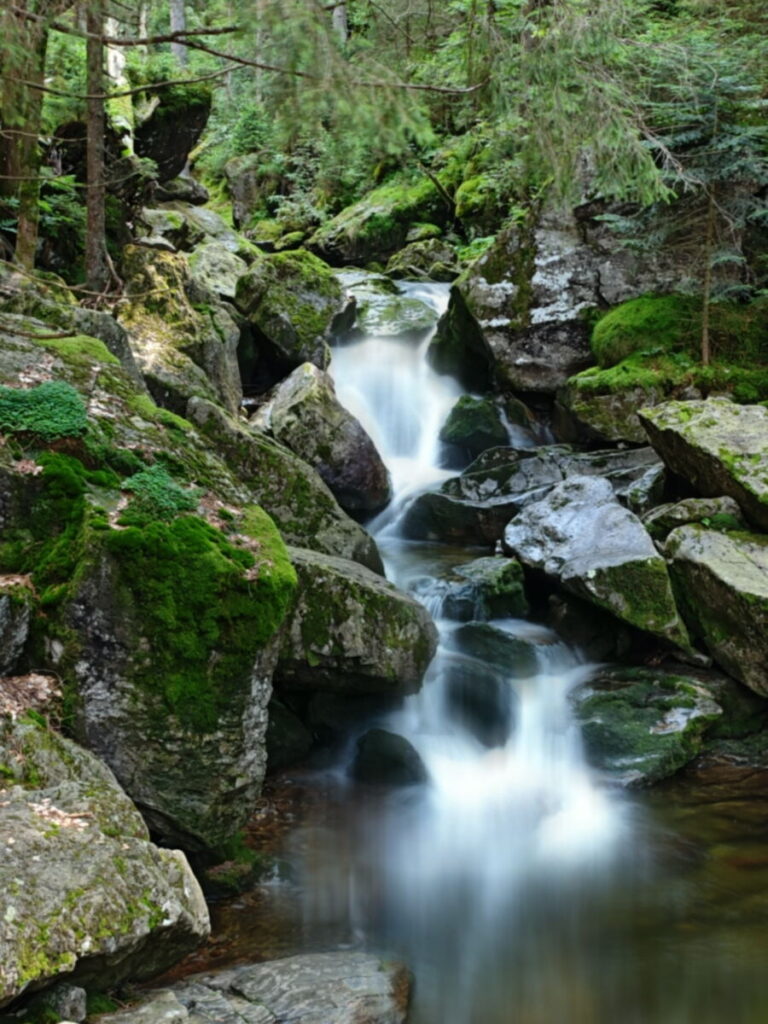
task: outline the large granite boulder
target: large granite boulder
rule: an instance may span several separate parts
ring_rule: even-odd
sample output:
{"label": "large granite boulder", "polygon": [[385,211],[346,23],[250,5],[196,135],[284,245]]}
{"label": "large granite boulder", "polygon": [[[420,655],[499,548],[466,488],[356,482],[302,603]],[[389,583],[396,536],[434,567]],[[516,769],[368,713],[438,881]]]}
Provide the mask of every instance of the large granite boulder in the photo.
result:
{"label": "large granite boulder", "polygon": [[689,647],[687,634],[677,612],[664,559],[658,554],[650,537],[636,516],[619,504],[608,481],[600,478],[573,477],[554,487],[545,498],[528,506],[511,521],[504,533],[504,547],[527,566],[540,570],[557,580],[563,588],[607,610],[624,622],[676,645]]}
{"label": "large granite boulder", "polygon": [[140,370],[155,401],[178,415],[185,415],[188,400],[194,396],[214,400],[231,412],[236,413],[243,395],[237,356],[240,328],[229,310],[215,300],[203,309],[194,309],[188,297],[192,284],[188,262],[183,255],[157,251],[139,246],[128,246],[125,253],[126,298],[121,302],[118,313],[119,322],[127,332]]}
{"label": "large granite boulder", "polygon": [[689,482],[703,496],[728,495],[737,501],[747,519],[760,529],[768,531],[768,409],[761,406],[739,406],[725,399],[712,398],[705,401],[671,402],[643,410],[638,414],[651,443],[669,468]]}
{"label": "large granite boulder", "polygon": [[273,519],[288,543],[358,562],[376,572],[383,572],[383,565],[375,541],[362,527],[343,512],[330,490],[314,470],[289,450],[265,435],[250,429],[240,421],[229,416],[218,406],[208,401],[193,399],[188,405],[188,414],[221,455],[247,486],[254,497]]}
{"label": "large granite boulder", "polygon": [[333,322],[343,305],[343,294],[341,284],[328,265],[311,253],[304,251],[288,251],[261,256],[237,282],[236,299],[237,305],[250,322],[257,336],[259,346],[265,350],[271,360],[287,372],[305,362],[311,362],[324,369],[329,361],[328,343]]}
{"label": "large granite boulder", "polygon": [[341,405],[336,396],[332,377],[310,363],[306,363],[294,371],[276,390],[270,406],[269,424],[274,437],[314,468],[329,487],[343,509],[350,512],[369,513],[381,509],[391,499],[391,485],[388,472],[373,442],[359,421]]}
{"label": "large granite boulder", "polygon": [[0,925],[0,1007],[22,994],[62,977],[106,989],[127,978],[140,979],[159,973],[199,944],[209,933],[208,912],[198,884],[182,852],[158,848],[150,842],[146,825],[107,767],[90,754],[41,723],[43,719],[23,716],[15,720],[0,718],[0,842],[4,851],[0,863],[0,887],[3,893],[3,916]]}
{"label": "large granite boulder", "polygon": [[247,270],[247,263],[222,241],[211,240],[195,247],[188,257],[189,272],[193,287],[202,295],[209,293],[221,298],[235,300],[237,281]]}
{"label": "large granite boulder", "polygon": [[547,206],[538,217],[500,231],[489,249],[455,283],[454,305],[461,301],[475,323],[471,336],[476,351],[484,347],[493,354],[495,378],[503,387],[517,391],[553,394],[572,376],[592,363],[587,311],[615,304],[651,290],[666,290],[679,272],[662,256],[639,254],[621,247],[604,222],[594,216],[602,211],[595,206],[566,211]]}
{"label": "large granite boulder", "polygon": [[691,761],[704,749],[704,735],[724,713],[711,691],[696,678],[645,669],[610,669],[602,671],[588,683],[579,686],[571,696],[588,759],[615,781],[627,786],[640,786],[653,784],[675,773]]}
{"label": "large granite boulder", "polygon": [[722,533],[697,524],[678,527],[670,533],[665,548],[681,611],[692,633],[701,639],[712,656],[724,670],[762,696],[768,696],[768,541],[764,536],[744,533]]}
{"label": "large granite boulder", "polygon": [[336,952],[301,955],[254,965],[240,966],[216,973],[190,976],[174,986],[154,992],[141,1005],[100,1017],[101,1024],[233,1024],[240,1021],[253,1024],[405,1024],[410,990],[410,976],[404,965],[362,952]]}
{"label": "large granite boulder", "polygon": [[237,528],[244,545],[236,548],[221,533],[194,515],[89,534],[87,551],[63,617],[78,652],[72,671],[77,687],[79,730],[88,745],[108,763],[156,832],[174,844],[192,850],[219,849],[246,821],[258,798],[266,766],[265,736],[272,677],[280,645],[280,627],[292,603],[297,580],[278,532],[265,512],[254,506],[239,519]]}
{"label": "large granite boulder", "polygon": [[291,556],[299,577],[299,595],[282,647],[275,681],[280,690],[301,689],[399,695],[416,692],[436,648],[436,630],[425,608],[379,576],[355,563],[292,547]]}

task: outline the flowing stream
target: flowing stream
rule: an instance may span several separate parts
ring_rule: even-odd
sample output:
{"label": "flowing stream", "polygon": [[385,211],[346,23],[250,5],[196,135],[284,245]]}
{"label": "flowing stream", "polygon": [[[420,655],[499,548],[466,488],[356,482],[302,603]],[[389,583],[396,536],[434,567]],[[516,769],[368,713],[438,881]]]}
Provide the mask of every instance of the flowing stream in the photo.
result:
{"label": "flowing stream", "polygon": [[[411,1024],[721,1024],[764,1024],[768,1019],[768,811],[763,796],[709,790],[693,799],[691,784],[668,783],[647,795],[633,796],[608,786],[587,767],[567,696],[595,670],[544,626],[511,618],[493,622],[530,651],[524,667],[498,668],[469,656],[456,641],[457,624],[443,619],[441,578],[449,568],[489,552],[405,541],[397,526],[412,497],[456,472],[440,467],[439,429],[461,391],[453,379],[432,372],[424,359],[427,343],[371,337],[334,349],[332,370],[340,400],[363,422],[390,468],[397,497],[370,527],[377,539],[391,580],[426,603],[440,630],[440,646],[421,693],[376,723],[409,739],[428,771],[428,783],[381,791],[348,783],[344,760],[321,776],[333,797],[310,822],[297,822],[288,857],[301,904],[299,948],[365,947],[394,953],[406,961],[416,976]],[[450,697],[455,680],[494,680],[504,727],[482,742]],[[448,286],[412,284],[402,290],[443,311]],[[510,438],[517,446],[535,442],[520,433]]]}

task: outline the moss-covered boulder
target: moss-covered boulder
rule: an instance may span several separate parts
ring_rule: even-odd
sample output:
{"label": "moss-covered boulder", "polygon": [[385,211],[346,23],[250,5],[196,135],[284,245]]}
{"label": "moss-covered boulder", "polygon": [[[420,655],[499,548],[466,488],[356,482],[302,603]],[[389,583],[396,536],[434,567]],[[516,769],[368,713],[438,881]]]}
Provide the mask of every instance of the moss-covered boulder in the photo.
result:
{"label": "moss-covered boulder", "polygon": [[120,323],[128,333],[138,364],[155,402],[180,415],[184,415],[189,398],[195,396],[211,399],[233,412],[237,411],[242,395],[237,353],[241,330],[229,311],[213,299],[212,304],[195,309],[187,296],[193,284],[185,256],[130,245],[125,252],[126,297],[121,303],[118,314]]}
{"label": "moss-covered boulder", "polygon": [[3,894],[3,918],[0,927],[0,1007],[19,995],[62,977],[105,989],[127,978],[142,979],[161,972],[200,943],[209,933],[209,919],[202,893],[182,853],[153,846],[141,816],[105,766],[92,755],[50,730],[39,716],[23,716],[15,721],[0,719],[0,839],[4,850],[0,866],[0,884]]}
{"label": "moss-covered boulder", "polygon": [[556,419],[560,436],[576,442],[605,444],[611,442],[642,444],[647,442],[647,435],[637,416],[639,409],[664,401],[664,391],[659,382],[638,384],[629,376],[625,385],[620,383],[613,389],[603,383],[603,374],[597,371],[588,370],[570,379],[557,393]]}
{"label": "moss-covered boulder", "polygon": [[159,102],[152,110],[151,115],[135,128],[134,137],[135,149],[138,156],[153,160],[157,166],[159,180],[166,181],[173,179],[183,172],[190,153],[196,144],[207,123],[211,108],[212,94],[210,87],[206,83],[196,82],[189,84],[179,84],[159,91]]}
{"label": "moss-covered boulder", "polygon": [[299,577],[299,596],[281,652],[275,681],[280,690],[302,689],[357,693],[409,694],[417,691],[436,647],[436,631],[424,607],[380,577],[354,563],[304,550],[291,548],[291,557]]}
{"label": "moss-covered boulder", "polygon": [[437,237],[432,237],[411,241],[391,256],[386,265],[386,273],[394,278],[416,279],[420,278],[440,282],[451,282],[459,275],[459,266],[455,249],[447,242]]}
{"label": "moss-covered boulder", "polygon": [[202,295],[208,293],[220,298],[235,299],[237,281],[247,270],[247,263],[222,242],[214,240],[196,246],[188,258],[189,272],[193,288]]}
{"label": "moss-covered boulder", "polygon": [[236,302],[256,333],[258,345],[266,350],[270,359],[287,372],[305,362],[311,362],[324,369],[329,360],[328,341],[334,319],[343,307],[343,294],[341,284],[328,265],[311,253],[304,251],[289,251],[261,256],[237,282]]}
{"label": "moss-covered boulder", "polygon": [[732,498],[721,497],[717,498],[690,498],[674,503],[658,505],[642,517],[643,524],[654,539],[663,541],[671,531],[681,526],[697,523],[712,529],[729,531],[746,529],[738,504]]}
{"label": "moss-covered boulder", "polygon": [[383,572],[382,562],[375,541],[362,527],[343,512],[328,487],[311,467],[282,445],[228,415],[218,405],[194,398],[189,405],[189,414],[207,440],[237,475],[252,496],[273,518],[288,543],[359,562],[375,572]]}
{"label": "moss-covered boulder", "polygon": [[684,670],[678,675],[643,669],[613,669],[600,672],[592,681],[577,688],[571,698],[582,735],[588,759],[611,778],[627,786],[651,785],[673,775],[697,756],[704,748],[704,734],[722,717],[722,709],[708,688],[697,679],[685,675]]}
{"label": "moss-covered boulder", "polygon": [[680,607],[692,633],[703,641],[708,651],[723,669],[762,696],[768,696],[768,539],[761,535],[742,533],[723,533],[698,525],[687,525],[674,530],[669,536],[665,548]]}
{"label": "moss-covered boulder", "polygon": [[499,409],[492,399],[467,395],[460,397],[450,412],[440,431],[439,437],[441,441],[459,447],[474,457],[487,449],[506,445],[509,441],[508,432]]}
{"label": "moss-covered boulder", "polygon": [[535,642],[517,635],[492,623],[482,622],[469,622],[460,626],[451,633],[448,639],[448,646],[452,649],[485,663],[502,672],[506,678],[524,678],[536,674],[538,662]]}
{"label": "moss-covered boulder", "polygon": [[103,756],[159,835],[188,849],[220,848],[243,824],[257,801],[266,766],[265,735],[272,674],[280,644],[280,628],[293,602],[296,578],[277,530],[264,512],[255,506],[238,518],[232,544],[220,531],[195,516],[179,516],[168,522],[154,521],[90,535],[85,557],[63,615],[76,655],[73,672],[77,687],[79,727],[90,748]]}
{"label": "moss-covered boulder", "polygon": [[354,293],[357,301],[356,315],[353,332],[355,336],[401,337],[418,340],[426,336],[433,328],[437,318],[434,308],[415,298],[396,294],[391,295],[355,289]]}
{"label": "moss-covered boulder", "polygon": [[524,565],[540,570],[557,580],[563,588],[610,612],[624,622],[676,645],[690,647],[686,631],[678,615],[665,562],[656,550],[650,537],[636,516],[619,504],[608,481],[600,478],[573,477],[554,487],[544,499],[529,505],[511,521],[504,533],[504,548],[520,559]]}
{"label": "moss-covered boulder", "polygon": [[650,409],[643,409],[639,416],[651,443],[669,468],[689,482],[696,491],[705,496],[728,495],[737,501],[747,519],[760,529],[768,531],[768,408],[757,406],[739,406],[725,399],[710,399],[705,401],[672,402]]}
{"label": "moss-covered boulder", "polygon": [[384,260],[405,245],[410,228],[413,224],[427,222],[442,225],[446,223],[452,212],[443,196],[426,176],[414,181],[397,179],[382,185],[354,204],[348,207],[317,230],[307,242],[308,247],[334,265],[361,264]]}
{"label": "moss-covered boulder", "polygon": [[270,406],[269,421],[271,430],[276,439],[313,467],[328,486],[343,509],[349,512],[368,513],[381,509],[391,499],[391,484],[388,472],[373,442],[359,421],[341,405],[336,396],[332,377],[310,363],[306,363],[294,371],[276,390]]}

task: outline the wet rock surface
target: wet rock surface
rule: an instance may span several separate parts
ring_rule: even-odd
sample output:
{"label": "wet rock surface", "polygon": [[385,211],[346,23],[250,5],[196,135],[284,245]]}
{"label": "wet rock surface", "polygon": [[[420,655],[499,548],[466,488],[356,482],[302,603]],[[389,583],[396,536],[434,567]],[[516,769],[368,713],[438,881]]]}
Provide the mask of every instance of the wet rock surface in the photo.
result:
{"label": "wet rock surface", "polygon": [[529,567],[537,569],[556,579],[567,590],[596,604],[632,626],[684,647],[689,647],[687,634],[677,612],[665,563],[637,517],[619,504],[608,480],[599,478],[573,477],[554,487],[544,499],[528,506],[509,524],[504,533],[504,547]]}
{"label": "wet rock surface", "polygon": [[356,750],[348,772],[355,781],[377,785],[394,786],[407,786],[427,782],[427,771],[419,755],[411,743],[402,736],[385,729],[371,729],[362,735],[357,742]]}
{"label": "wet rock surface", "polygon": [[404,1024],[410,989],[410,976],[402,964],[362,953],[322,953],[297,956],[256,965],[239,967],[217,973],[194,976],[171,988],[162,990],[135,1008],[100,1017],[102,1024],[233,1024],[288,1024]]}

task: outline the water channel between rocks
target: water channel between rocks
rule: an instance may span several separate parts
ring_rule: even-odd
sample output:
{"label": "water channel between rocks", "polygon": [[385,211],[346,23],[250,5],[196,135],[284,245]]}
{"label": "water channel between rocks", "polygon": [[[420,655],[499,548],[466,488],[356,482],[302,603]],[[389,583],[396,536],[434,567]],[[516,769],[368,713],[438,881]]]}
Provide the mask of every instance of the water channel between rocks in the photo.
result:
{"label": "water channel between rocks", "polygon": [[[533,652],[525,667],[505,671],[468,656],[455,641],[456,624],[440,618],[440,577],[447,568],[487,553],[402,540],[397,525],[411,497],[455,473],[439,467],[439,429],[462,390],[454,380],[430,371],[424,356],[428,342],[370,337],[336,348],[331,366],[339,399],[363,422],[391,471],[395,500],[369,527],[378,541],[390,579],[428,605],[440,629],[441,644],[420,694],[378,723],[411,741],[428,771],[428,782],[385,792],[347,783],[344,755],[334,767],[300,783],[316,794],[304,804],[283,852],[288,877],[214,910],[215,925],[246,956],[350,946],[388,951],[405,959],[416,977],[412,1024],[679,1024],[728,1021],[752,1024],[768,1021],[768,843],[763,802],[746,794],[710,791],[700,797],[691,783],[671,782],[642,797],[606,785],[587,765],[568,699],[569,690],[589,679],[594,669],[549,630],[530,621],[505,619],[493,623]],[[499,711],[512,725],[489,748],[456,712],[450,687],[465,676],[492,678],[507,697]],[[447,286],[404,284],[403,293],[441,311],[447,300]],[[521,433],[514,444],[535,443]]]}

